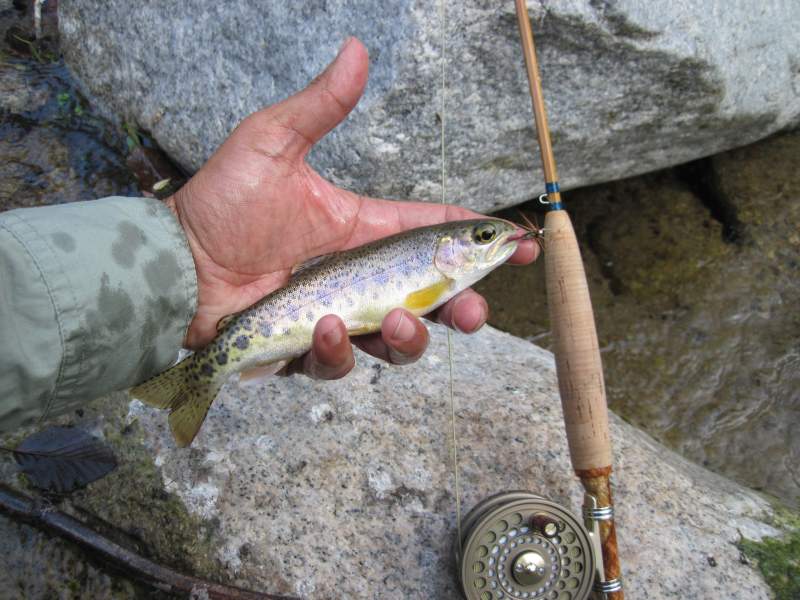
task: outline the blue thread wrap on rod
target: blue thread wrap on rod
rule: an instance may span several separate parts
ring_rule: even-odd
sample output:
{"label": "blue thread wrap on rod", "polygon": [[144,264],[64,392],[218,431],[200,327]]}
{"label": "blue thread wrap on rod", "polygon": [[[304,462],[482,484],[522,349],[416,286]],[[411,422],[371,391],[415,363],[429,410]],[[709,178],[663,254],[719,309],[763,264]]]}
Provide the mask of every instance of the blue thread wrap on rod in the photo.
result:
{"label": "blue thread wrap on rod", "polygon": [[[546,180],[545,187],[547,194],[559,193],[560,191],[559,185],[557,181],[551,182]],[[549,203],[549,210],[563,210],[563,204],[559,201],[557,202]]]}

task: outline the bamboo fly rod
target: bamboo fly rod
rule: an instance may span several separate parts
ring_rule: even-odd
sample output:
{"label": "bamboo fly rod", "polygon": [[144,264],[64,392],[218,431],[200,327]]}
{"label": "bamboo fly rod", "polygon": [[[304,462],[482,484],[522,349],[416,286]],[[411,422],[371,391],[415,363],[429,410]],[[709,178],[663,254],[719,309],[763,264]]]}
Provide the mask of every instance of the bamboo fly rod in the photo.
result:
{"label": "bamboo fly rod", "polygon": [[601,586],[610,600],[622,600],[620,570],[610,488],[610,479],[612,458],[603,372],[593,312],[586,278],[575,234],[569,216],[563,207],[559,191],[558,178],[549,132],[530,20],[525,0],[516,0],[516,8],[546,186],[549,209],[545,219],[545,264],[548,302],[559,386],[572,464],[586,491],[596,499],[595,515],[600,518],[599,525],[606,585]]}

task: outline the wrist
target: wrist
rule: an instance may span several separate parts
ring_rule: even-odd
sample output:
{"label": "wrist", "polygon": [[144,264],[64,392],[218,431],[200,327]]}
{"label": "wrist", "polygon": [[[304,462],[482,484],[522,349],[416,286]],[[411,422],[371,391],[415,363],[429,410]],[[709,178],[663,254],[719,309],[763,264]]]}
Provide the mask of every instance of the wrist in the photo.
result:
{"label": "wrist", "polygon": [[177,199],[176,201],[177,191],[176,193],[164,199],[163,202],[170,210],[176,218],[180,224],[181,223],[180,216],[177,207]]}

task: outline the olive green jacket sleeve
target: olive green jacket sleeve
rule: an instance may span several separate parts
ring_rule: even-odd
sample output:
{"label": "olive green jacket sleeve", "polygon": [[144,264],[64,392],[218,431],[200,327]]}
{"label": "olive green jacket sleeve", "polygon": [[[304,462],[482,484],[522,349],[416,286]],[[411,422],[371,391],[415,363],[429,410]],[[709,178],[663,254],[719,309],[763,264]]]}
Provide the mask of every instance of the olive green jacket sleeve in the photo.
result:
{"label": "olive green jacket sleeve", "polygon": [[70,411],[109,391],[127,388],[166,368],[174,361],[196,308],[197,284],[192,256],[182,229],[170,210],[160,200],[114,197],[99,200],[0,212],[0,432],[40,418]]}

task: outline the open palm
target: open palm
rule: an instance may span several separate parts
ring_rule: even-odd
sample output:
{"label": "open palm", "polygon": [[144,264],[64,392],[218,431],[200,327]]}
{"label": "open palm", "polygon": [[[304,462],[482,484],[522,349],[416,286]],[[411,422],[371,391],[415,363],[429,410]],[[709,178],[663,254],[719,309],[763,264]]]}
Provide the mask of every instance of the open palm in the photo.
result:
{"label": "open palm", "polygon": [[[359,100],[367,80],[368,64],[366,49],[353,37],[345,43],[335,61],[305,89],[285,101],[248,116],[186,186],[167,201],[185,228],[194,258],[198,280],[198,308],[187,335],[188,347],[202,347],[214,337],[218,321],[224,316],[242,310],[287,282],[292,266],[314,256],[351,248],[413,227],[476,216],[470,211],[455,206],[370,199],[341,189],[322,178],[304,160],[311,146],[342,121]],[[427,331],[421,321],[399,308],[385,317],[381,333],[357,339],[358,345],[377,356],[398,364],[419,358],[427,344]],[[342,321],[330,315],[317,323],[311,352],[291,367],[325,379],[344,375],[353,365],[352,350]],[[487,307],[482,297],[468,289],[438,310],[439,320],[464,331],[474,331],[486,321]],[[522,243],[511,262],[526,263],[536,258],[534,243]]]}

